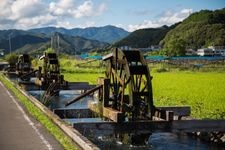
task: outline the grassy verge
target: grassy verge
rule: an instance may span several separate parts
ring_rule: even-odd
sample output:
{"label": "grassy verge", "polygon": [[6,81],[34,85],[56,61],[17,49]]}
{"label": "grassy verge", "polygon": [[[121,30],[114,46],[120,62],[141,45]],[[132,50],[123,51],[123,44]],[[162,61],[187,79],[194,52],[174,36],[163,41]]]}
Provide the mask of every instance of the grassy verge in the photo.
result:
{"label": "grassy verge", "polygon": [[4,84],[16,97],[25,107],[30,114],[39,121],[42,125],[46,127],[46,128],[59,142],[63,147],[65,149],[69,150],[73,150],[77,149],[76,146],[68,136],[56,125],[38,108],[26,97],[21,93],[20,92],[12,83],[5,79],[3,75],[1,73],[0,75],[0,79]]}

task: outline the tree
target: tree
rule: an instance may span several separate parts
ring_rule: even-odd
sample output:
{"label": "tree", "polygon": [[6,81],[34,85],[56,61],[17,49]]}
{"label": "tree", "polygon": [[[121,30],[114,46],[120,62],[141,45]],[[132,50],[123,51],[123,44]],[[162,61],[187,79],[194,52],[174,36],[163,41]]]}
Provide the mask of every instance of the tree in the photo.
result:
{"label": "tree", "polygon": [[165,44],[165,50],[164,50],[166,55],[169,56],[181,56],[185,54],[186,42],[182,39],[178,39],[174,38],[170,40],[169,40],[167,44],[166,46]]}

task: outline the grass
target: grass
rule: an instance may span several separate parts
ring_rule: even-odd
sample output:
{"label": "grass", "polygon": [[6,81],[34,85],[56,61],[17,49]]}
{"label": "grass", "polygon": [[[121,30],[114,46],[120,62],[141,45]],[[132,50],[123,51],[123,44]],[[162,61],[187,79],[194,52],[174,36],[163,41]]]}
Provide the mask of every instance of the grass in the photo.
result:
{"label": "grass", "polygon": [[224,73],[212,73],[206,72],[208,73],[198,72],[167,72],[163,73],[153,73],[153,85],[154,101],[156,105],[170,105],[168,106],[176,105],[178,106],[187,105],[191,106],[192,112],[192,116],[199,118],[204,118],[225,119],[225,77]]}
{"label": "grass", "polygon": [[30,114],[35,118],[43,125],[44,125],[49,132],[56,138],[63,147],[65,149],[69,150],[73,150],[77,149],[76,146],[68,136],[56,125],[38,108],[26,97],[21,93],[20,92],[12,83],[5,79],[3,75],[1,73],[0,75],[0,79],[4,84],[16,97],[25,107],[29,113]]}
{"label": "grass", "polygon": [[72,82],[89,82],[91,84],[96,84],[97,82],[97,78],[100,77],[104,77],[104,74],[102,73],[64,73],[65,80]]}
{"label": "grass", "polygon": [[[99,64],[102,63],[98,60],[95,61],[91,60],[80,60],[74,59],[68,58],[70,59],[62,58],[60,60],[60,67],[61,67],[63,72],[78,73],[100,73],[104,71],[102,67],[96,67],[101,65]],[[81,67],[78,67],[79,66]]]}
{"label": "grass", "polygon": [[[212,73],[208,72],[177,71],[175,72],[165,72],[161,73],[153,72],[151,75],[153,76],[152,85],[153,83],[153,88],[154,102],[156,106],[182,106],[187,105],[191,106],[192,116],[196,118],[202,118],[225,119],[225,77],[224,73],[215,73],[217,72]],[[69,73],[64,73],[65,79],[69,81],[79,81],[89,82],[96,85],[97,78],[105,75],[98,73],[73,73],[75,74]]]}

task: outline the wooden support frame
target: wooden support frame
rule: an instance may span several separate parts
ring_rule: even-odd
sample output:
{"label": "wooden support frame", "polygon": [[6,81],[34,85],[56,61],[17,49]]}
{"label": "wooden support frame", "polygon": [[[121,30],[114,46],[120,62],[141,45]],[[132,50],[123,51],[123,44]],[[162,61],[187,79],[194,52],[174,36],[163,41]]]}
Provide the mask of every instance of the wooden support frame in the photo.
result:
{"label": "wooden support frame", "polygon": [[[165,120],[170,121],[174,120],[174,116],[178,116],[178,118],[184,116],[189,116],[191,111],[190,107],[189,106],[185,106],[183,107],[156,107],[156,109],[155,113],[153,117],[153,120]],[[109,108],[106,108],[102,107],[103,110],[99,110],[99,107],[97,103],[92,103],[91,101],[88,106],[93,112],[103,114],[103,116],[115,122],[120,122],[124,119],[115,119],[117,118],[121,118],[125,117],[123,116],[119,113],[120,112]],[[106,109],[105,113],[104,113],[103,109]]]}
{"label": "wooden support frame", "polygon": [[156,107],[156,109],[160,110],[169,111],[173,111],[174,112],[174,116],[190,116],[191,114],[191,107],[189,106],[177,106],[173,107],[172,106],[168,107]]}
{"label": "wooden support frame", "polygon": [[146,121],[126,122],[121,123],[109,122],[88,123],[74,123],[73,126],[76,129],[80,131],[89,131],[97,133],[95,134],[108,135],[118,133],[129,133],[144,134],[156,132],[199,132],[197,131],[208,132],[219,131],[224,132],[225,130],[225,120],[185,120],[169,121],[161,120],[159,121]]}
{"label": "wooden support frame", "polygon": [[102,94],[103,105],[104,107],[108,107],[109,105],[109,98],[110,84],[110,79],[106,78],[104,78],[100,77],[99,79],[98,77],[98,83],[99,85],[103,85],[102,91],[100,92],[103,92],[98,94]]}
{"label": "wooden support frame", "polygon": [[54,109],[53,112],[62,119],[67,118],[91,118],[93,114],[91,110],[89,109],[71,109],[61,108],[57,108],[59,109]]}
{"label": "wooden support frame", "polygon": [[87,82],[69,82],[68,85],[68,89],[71,90],[88,90],[93,88],[97,85],[91,85]]}
{"label": "wooden support frame", "polygon": [[100,106],[100,108],[98,104],[103,105],[99,103],[95,103],[91,102],[89,103],[88,104],[88,108],[93,112],[98,114],[102,114],[103,116],[104,117],[110,119],[111,121],[118,122],[123,122],[125,119],[125,117],[123,113],[114,109],[113,109],[109,107],[104,107]]}

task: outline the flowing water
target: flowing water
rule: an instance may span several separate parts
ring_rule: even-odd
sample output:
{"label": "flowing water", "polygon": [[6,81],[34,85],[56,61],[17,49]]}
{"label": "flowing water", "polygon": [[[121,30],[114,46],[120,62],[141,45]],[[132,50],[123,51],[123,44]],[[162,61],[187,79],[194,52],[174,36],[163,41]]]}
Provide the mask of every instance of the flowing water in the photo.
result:
{"label": "flowing water", "polygon": [[[193,137],[188,136],[185,134],[162,133],[154,133],[150,136],[148,141],[148,145],[144,146],[134,146],[127,144],[123,144],[115,138],[108,136],[101,135],[97,135],[93,133],[86,133],[85,136],[86,136],[94,143],[102,149],[136,149],[164,150],[190,150],[194,149],[201,150],[205,150],[209,149],[210,150],[214,150],[221,149],[221,147],[217,147],[214,145],[205,142],[200,140]],[[52,99],[48,107],[52,110],[54,109],[63,108],[84,109],[88,108],[87,103],[88,105],[88,101],[94,101],[92,97],[88,97],[84,98],[77,102],[72,104],[67,107],[65,107],[65,103],[70,100],[80,95],[80,91],[66,90],[61,90],[59,96],[50,98]],[[63,120],[71,124],[78,122],[100,122],[104,120],[101,118],[72,118],[68,119]],[[34,91],[29,91],[29,94],[33,95],[35,97],[40,101],[44,92],[45,91],[37,90],[32,90]]]}

